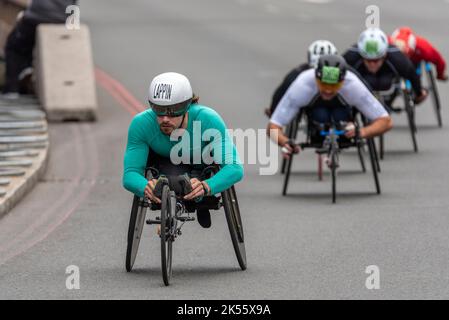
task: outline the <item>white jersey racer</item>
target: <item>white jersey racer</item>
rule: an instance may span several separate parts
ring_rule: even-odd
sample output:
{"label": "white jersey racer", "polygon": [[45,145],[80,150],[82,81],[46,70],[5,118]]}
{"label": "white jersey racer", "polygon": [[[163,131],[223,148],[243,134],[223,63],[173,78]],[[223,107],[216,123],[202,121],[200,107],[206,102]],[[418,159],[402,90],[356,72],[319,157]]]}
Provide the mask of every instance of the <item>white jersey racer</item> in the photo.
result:
{"label": "white jersey racer", "polygon": [[[316,81],[315,70],[311,69],[301,73],[291,85],[282,98],[270,120],[270,122],[281,127],[289,124],[302,108],[310,106],[319,94],[319,90]],[[347,70],[342,88],[338,91],[338,95],[350,106],[354,107],[360,111],[368,120],[372,121],[384,117],[389,117],[388,113],[383,106],[375,97],[361,80],[352,71]]]}

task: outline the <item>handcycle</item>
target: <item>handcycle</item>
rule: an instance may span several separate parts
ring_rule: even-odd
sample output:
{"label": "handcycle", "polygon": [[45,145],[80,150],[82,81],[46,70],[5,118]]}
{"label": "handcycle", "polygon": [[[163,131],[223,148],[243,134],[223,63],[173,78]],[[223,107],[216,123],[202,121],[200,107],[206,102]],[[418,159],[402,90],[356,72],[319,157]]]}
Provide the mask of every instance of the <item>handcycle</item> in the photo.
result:
{"label": "handcycle", "polygon": [[[168,287],[172,276],[173,243],[182,233],[181,228],[187,222],[196,220],[192,215],[196,210],[219,210],[223,207],[237,260],[241,269],[246,271],[247,265],[245,243],[243,228],[235,187],[233,186],[221,193],[221,196],[212,195],[203,197],[200,201],[187,201],[183,199],[183,194],[178,192],[175,184],[180,180],[178,176],[166,176],[170,181],[170,185],[164,185],[162,189],[161,203],[157,204],[149,201],[145,198],[134,195],[133,200],[128,231],[128,236],[126,258],[126,268],[127,272],[131,272],[136,258],[144,224],[159,224],[161,227],[160,231],[161,253],[161,263],[163,282]],[[212,165],[204,168],[198,177],[200,179],[209,177],[217,173],[219,169],[219,165]],[[149,157],[145,173],[147,179],[159,177],[159,170],[151,166]],[[154,211],[160,211],[160,216],[146,220],[147,209]]]}
{"label": "handcycle", "polygon": [[[306,136],[306,142],[294,142],[293,144],[297,145],[302,149],[313,148],[318,156],[318,177],[321,181],[323,177],[323,162],[322,155],[326,153],[328,161],[328,166],[331,172],[332,182],[332,203],[336,202],[337,169],[339,166],[339,155],[343,149],[356,147],[360,163],[362,168],[362,172],[366,172],[366,167],[364,157],[365,144],[367,146],[370,158],[375,186],[377,195],[381,193],[381,190],[378,176],[379,164],[377,160],[376,151],[373,139],[361,139],[358,134],[354,138],[350,139],[343,137],[345,133],[343,129],[347,123],[336,123],[334,120],[327,128],[323,127],[317,129],[317,124],[310,121],[310,115],[306,112],[307,117]],[[289,158],[285,160],[285,173],[282,194],[284,197],[287,193],[293,158],[293,153]],[[290,136],[292,141],[296,140],[299,123],[302,116],[302,109],[297,118],[291,123]],[[356,112],[354,112],[354,118],[357,133],[359,127],[360,127]]]}
{"label": "handcycle", "polygon": [[[382,91],[373,91],[373,93],[389,112],[400,113],[405,112],[407,116],[407,121],[410,132],[411,139],[414,152],[418,152],[417,131],[415,111],[415,105],[413,97],[411,83],[407,80],[396,78],[390,89]],[[379,135],[379,158],[384,160],[385,148],[385,140],[384,135]],[[399,93],[402,97],[404,102],[403,106],[397,107],[392,106],[393,102]]]}

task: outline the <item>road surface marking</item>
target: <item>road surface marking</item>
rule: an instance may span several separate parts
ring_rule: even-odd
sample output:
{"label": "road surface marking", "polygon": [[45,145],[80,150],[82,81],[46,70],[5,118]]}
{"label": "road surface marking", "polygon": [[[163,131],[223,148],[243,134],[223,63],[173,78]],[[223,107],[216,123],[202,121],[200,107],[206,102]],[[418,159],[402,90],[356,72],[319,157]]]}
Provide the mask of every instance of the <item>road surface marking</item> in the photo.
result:
{"label": "road surface marking", "polygon": [[[0,259],[0,266],[11,259],[24,253],[45,239],[68,219],[83,201],[90,195],[90,191],[95,184],[95,180],[99,173],[99,163],[96,149],[93,145],[93,139],[88,138],[93,134],[90,131],[84,134],[84,140],[79,128],[74,128],[75,145],[74,148],[76,150],[75,155],[77,155],[77,165],[76,176],[72,179],[74,180],[64,191],[63,195],[56,201],[44,212],[26,229],[15,237],[11,242],[0,245],[0,252],[6,252]],[[77,195],[73,196],[74,191],[79,187],[82,175],[88,175],[94,178],[94,182],[87,187],[83,188],[82,192]],[[90,170],[86,168],[85,154],[93,155],[93,159],[89,162],[92,166]],[[42,235],[33,236],[33,231],[43,226],[45,231]],[[88,141],[88,150],[84,150],[81,140]],[[62,212],[61,208],[68,207],[62,216],[57,214]],[[49,225],[44,225],[49,221],[53,222]],[[86,124],[81,127],[89,129]],[[17,244],[19,246],[12,247]],[[90,173],[85,171],[92,171]]]}
{"label": "road surface marking", "polygon": [[[45,239],[68,219],[84,201],[90,194],[91,190],[96,183],[96,179],[99,174],[99,163],[97,149],[94,145],[93,139],[83,139],[83,135],[80,133],[80,127],[74,130],[76,155],[78,156],[77,161],[78,171],[72,182],[64,191],[63,195],[55,202],[36,220],[10,242],[0,244],[0,252],[6,253],[0,259],[0,265],[24,253]],[[95,76],[98,84],[104,88],[120,105],[133,115],[146,109],[122,84],[100,69],[96,67]],[[72,196],[76,189],[81,183],[81,176],[88,175],[93,178],[91,182],[82,192]],[[91,155],[93,160],[89,162],[92,166],[89,171],[82,155]],[[43,234],[35,236],[33,232],[41,227],[45,228]],[[90,127],[84,124],[81,128],[90,131],[85,134],[86,138],[91,136]],[[67,207],[66,211],[61,215],[56,216],[62,206]],[[87,150],[80,150],[84,149],[81,140],[88,141]],[[49,221],[53,222],[49,225],[44,225]]]}
{"label": "road surface marking", "polygon": [[100,85],[123,107],[133,115],[137,113],[141,112],[147,109],[144,105],[137,100],[122,84],[104,71],[98,68],[95,69],[95,74],[97,82]]}

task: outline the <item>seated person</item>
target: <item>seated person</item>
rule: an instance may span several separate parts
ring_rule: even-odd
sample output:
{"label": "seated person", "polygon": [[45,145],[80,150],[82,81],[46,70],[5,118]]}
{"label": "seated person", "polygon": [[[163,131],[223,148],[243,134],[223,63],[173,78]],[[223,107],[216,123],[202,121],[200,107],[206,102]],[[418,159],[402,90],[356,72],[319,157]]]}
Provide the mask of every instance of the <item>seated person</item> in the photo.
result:
{"label": "seated person", "polygon": [[304,63],[291,70],[285,77],[283,81],[277,88],[273,94],[272,100],[270,108],[265,109],[265,113],[269,118],[273,113],[280,100],[287,90],[291,84],[297,77],[301,73],[306,70],[316,67],[318,60],[321,55],[328,54],[337,54],[337,50],[334,44],[329,41],[325,40],[316,40],[309,46],[308,50],[307,59],[307,63]]}
{"label": "seated person", "polygon": [[[328,131],[331,125],[335,125],[337,130],[345,130],[346,126],[342,127],[343,124],[347,124],[349,128],[353,123],[354,119],[353,114],[353,108],[350,106],[338,95],[329,100],[325,100],[320,96],[316,97],[308,107],[306,113],[308,121],[308,129],[310,136],[310,142],[312,145],[321,146],[325,138],[326,137],[320,135],[320,131],[323,130]],[[344,136],[339,139],[340,142],[349,143],[350,139]]]}
{"label": "seated person", "polygon": [[[374,91],[384,91],[389,90],[399,77],[410,81],[415,95],[415,103],[420,104],[427,96],[427,91],[422,88],[420,79],[415,70],[413,63],[396,47],[388,44],[388,39],[384,32],[376,28],[369,28],[361,33],[358,43],[348,50],[343,56],[348,63],[370,87]],[[392,96],[389,100],[385,101],[390,108],[395,96]]]}
{"label": "seated person", "polygon": [[[291,122],[302,108],[307,107],[311,110],[311,120],[324,124],[332,119],[336,121],[350,121],[351,111],[339,105],[338,99],[346,106],[353,106],[372,123],[360,129],[359,134],[360,138],[368,138],[380,135],[392,128],[392,119],[381,103],[375,98],[369,89],[354,73],[347,69],[345,60],[340,55],[324,55],[319,58],[318,66],[314,69],[308,70],[300,74],[283,96],[269,122],[267,129],[268,136],[282,148],[283,155],[286,159],[293,153],[299,152],[299,146],[295,145],[283,132],[282,128]],[[355,128],[352,128],[345,133],[346,138],[353,138],[356,134]]]}
{"label": "seated person", "polygon": [[[144,174],[149,155],[150,149],[162,157],[168,159],[160,173],[167,175],[176,175],[184,173],[184,169],[202,165],[203,153],[208,150],[213,150],[212,161],[220,166],[220,170],[211,178],[201,181],[197,178],[190,179],[192,192],[184,196],[184,200],[193,200],[206,195],[213,195],[221,192],[229,188],[243,178],[243,168],[241,164],[235,147],[224,122],[217,112],[205,106],[198,104],[198,97],[194,96],[189,80],[181,74],[171,72],[158,75],[152,81],[149,88],[149,101],[151,108],[135,116],[129,127],[128,138],[124,161],[123,185],[125,189],[140,197],[147,197],[151,202],[160,203],[160,199],[154,195],[154,189],[158,180],[154,179],[147,180]],[[206,228],[210,227],[211,222],[209,210],[198,210],[197,215],[199,223]],[[212,134],[212,141],[203,141],[202,137],[205,130]],[[177,165],[166,165],[178,160],[179,150],[187,152],[181,156],[181,163]],[[197,146],[195,141],[198,134],[202,144]]]}
{"label": "seated person", "polygon": [[446,81],[448,80],[448,76],[446,68],[446,63],[440,52],[426,39],[424,37],[416,35],[410,27],[402,27],[395,30],[389,38],[390,43],[394,45],[400,49],[402,53],[406,55],[415,65],[417,67],[422,61],[431,63],[436,66],[438,80]]}
{"label": "seated person", "polygon": [[[9,35],[5,47],[5,59],[6,63],[5,82],[3,89],[4,98],[17,99],[20,94],[30,93],[25,91],[30,89],[27,83],[32,74],[32,68],[33,50],[35,45],[36,31],[38,25],[42,23],[65,23],[67,18],[66,9],[68,6],[77,4],[78,0],[33,0]],[[21,83],[25,84],[21,86]]]}

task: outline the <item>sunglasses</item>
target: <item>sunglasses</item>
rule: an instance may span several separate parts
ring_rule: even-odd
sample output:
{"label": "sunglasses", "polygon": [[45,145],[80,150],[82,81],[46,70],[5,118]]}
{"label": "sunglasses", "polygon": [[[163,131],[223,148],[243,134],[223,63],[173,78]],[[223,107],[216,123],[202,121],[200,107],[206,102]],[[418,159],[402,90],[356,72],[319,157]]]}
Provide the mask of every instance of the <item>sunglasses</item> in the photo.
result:
{"label": "sunglasses", "polygon": [[159,105],[149,102],[151,108],[155,113],[156,115],[160,117],[161,116],[176,117],[184,115],[190,105],[190,100],[184,102],[173,105],[167,106],[163,106]]}
{"label": "sunglasses", "polygon": [[316,79],[317,84],[320,91],[331,91],[335,92],[341,89],[343,85],[343,84],[345,82],[341,81],[335,84],[330,84],[322,82],[320,79]]}

